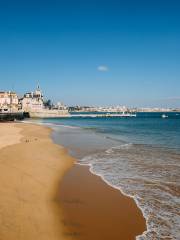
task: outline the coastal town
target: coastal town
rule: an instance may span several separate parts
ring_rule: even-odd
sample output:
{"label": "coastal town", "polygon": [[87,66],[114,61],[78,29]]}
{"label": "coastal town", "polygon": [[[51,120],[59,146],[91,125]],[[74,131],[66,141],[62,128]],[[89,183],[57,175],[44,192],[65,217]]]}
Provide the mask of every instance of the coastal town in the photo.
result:
{"label": "coastal town", "polygon": [[17,119],[24,117],[33,117],[37,118],[54,117],[68,116],[69,114],[68,108],[63,104],[62,103],[52,104],[50,100],[45,100],[39,86],[37,86],[36,90],[33,92],[29,92],[24,94],[23,97],[18,97],[18,96],[15,92],[9,91],[1,91],[0,94],[0,112],[1,116],[6,116],[4,117],[11,116],[16,116]]}
{"label": "coastal town", "polygon": [[130,108],[125,106],[117,105],[119,106],[110,106],[106,107],[102,106],[67,106],[60,102],[54,104],[51,100],[46,100],[39,86],[39,84],[35,90],[36,91],[24,93],[23,97],[18,97],[17,93],[10,91],[0,91],[0,118],[7,117],[19,119],[26,117],[35,118],[48,118],[69,117],[72,113],[81,114],[78,116],[82,116],[81,113],[88,114],[100,114],[102,114],[97,116],[127,116],[135,116],[135,113],[140,112],[180,112],[180,109],[176,108],[172,109],[173,108],[133,108],[135,107]]}

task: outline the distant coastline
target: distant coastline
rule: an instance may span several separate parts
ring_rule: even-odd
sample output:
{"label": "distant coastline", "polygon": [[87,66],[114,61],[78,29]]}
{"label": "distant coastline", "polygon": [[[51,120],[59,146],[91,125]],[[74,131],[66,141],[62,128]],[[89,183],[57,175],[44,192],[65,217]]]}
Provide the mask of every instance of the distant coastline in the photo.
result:
{"label": "distant coastline", "polygon": [[[38,85],[35,91],[26,93],[20,97],[15,92],[11,91],[0,91],[0,120],[3,118],[12,119],[12,114],[16,115],[19,120],[21,114],[23,117],[38,118],[55,118],[68,117],[76,113],[98,114],[102,114],[102,118],[107,115],[111,116],[113,115],[117,117],[119,116],[121,117],[130,115],[131,116],[141,112],[148,113],[154,112],[155,113],[161,112],[164,113],[176,112],[180,112],[180,108],[162,108],[156,107],[152,108],[152,107],[147,108],[129,107],[120,105],[114,106],[68,106],[61,102],[53,103],[51,99],[47,99],[44,96],[42,91]],[[16,117],[13,118],[16,119]]]}

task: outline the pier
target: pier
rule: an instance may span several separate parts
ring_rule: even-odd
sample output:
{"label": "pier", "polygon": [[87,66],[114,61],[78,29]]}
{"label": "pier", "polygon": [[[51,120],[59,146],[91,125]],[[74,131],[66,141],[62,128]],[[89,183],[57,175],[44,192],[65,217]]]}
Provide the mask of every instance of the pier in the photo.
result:
{"label": "pier", "polygon": [[90,114],[86,113],[82,113],[78,114],[71,114],[68,116],[66,116],[72,118],[76,117],[89,118],[108,118],[111,117],[109,118],[113,117],[124,118],[132,117],[136,117],[136,114],[126,113],[106,113],[102,114],[101,112],[101,114],[95,113],[88,113]]}

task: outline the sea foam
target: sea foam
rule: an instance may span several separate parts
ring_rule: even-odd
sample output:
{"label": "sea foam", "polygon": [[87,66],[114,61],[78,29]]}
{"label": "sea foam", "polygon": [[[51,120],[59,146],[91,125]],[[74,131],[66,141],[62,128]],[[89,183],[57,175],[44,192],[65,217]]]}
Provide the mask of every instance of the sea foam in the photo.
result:
{"label": "sea foam", "polygon": [[177,240],[180,239],[180,216],[178,213],[180,205],[180,200],[179,196],[180,190],[179,182],[180,159],[180,155],[176,152],[161,148],[154,148],[151,146],[133,144],[129,143],[108,149],[105,151],[82,158],[78,163],[89,165],[92,173],[100,176],[107,183],[113,187],[121,190],[124,194],[134,198],[138,206],[142,211],[147,223],[147,231],[140,236],[136,236],[138,240],[171,239]]}

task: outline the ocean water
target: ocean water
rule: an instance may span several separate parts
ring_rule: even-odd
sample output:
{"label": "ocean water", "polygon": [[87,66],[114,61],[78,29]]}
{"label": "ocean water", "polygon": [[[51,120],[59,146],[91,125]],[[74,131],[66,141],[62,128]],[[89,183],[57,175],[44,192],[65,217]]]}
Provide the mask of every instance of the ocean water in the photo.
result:
{"label": "ocean water", "polygon": [[136,118],[82,118],[38,120],[38,123],[44,124],[50,126],[54,129],[53,136],[54,141],[67,147],[72,155],[78,159],[78,163],[89,165],[91,172],[102,177],[103,180],[113,187],[119,189],[126,195],[133,197],[139,207],[142,211],[147,223],[147,231],[140,236],[136,236],[138,240],[162,240],[179,240],[180,238],[180,114],[176,113],[168,113],[169,117],[165,119],[162,118],[160,113],[150,113],[146,114],[138,114]]}

